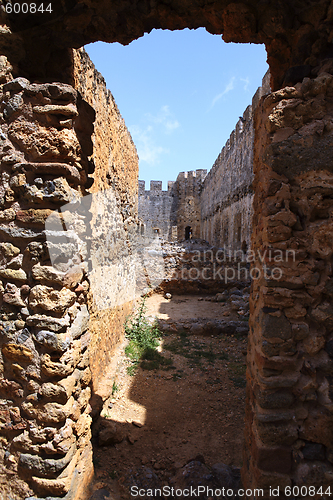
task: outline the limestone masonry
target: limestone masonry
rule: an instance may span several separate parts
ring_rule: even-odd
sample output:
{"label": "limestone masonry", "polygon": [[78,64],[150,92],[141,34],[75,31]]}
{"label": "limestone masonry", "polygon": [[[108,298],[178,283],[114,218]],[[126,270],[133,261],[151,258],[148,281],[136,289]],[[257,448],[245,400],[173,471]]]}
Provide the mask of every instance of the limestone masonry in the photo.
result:
{"label": "limestone masonry", "polygon": [[[123,253],[130,224],[137,226],[137,188],[138,160],[136,149],[110,92],[106,89],[104,80],[94,67],[84,50],[73,51],[73,70],[74,86],[61,83],[35,84],[24,78],[12,79],[10,65],[3,59],[1,63],[1,148],[0,287],[1,298],[0,329],[1,360],[0,396],[0,498],[24,499],[36,493],[40,497],[75,495],[83,499],[85,486],[92,476],[91,424],[93,412],[98,412],[103,396],[100,391],[107,391],[106,367],[110,367],[115,346],[122,335],[125,317],[131,311],[131,302],[124,299],[118,307],[100,309],[96,303],[96,291],[103,295],[113,292],[114,298],[123,292],[104,286],[100,275],[104,268],[94,262],[108,235],[116,231],[118,236],[115,252]],[[116,281],[121,273],[121,266],[107,267],[109,280]],[[102,207],[98,205],[99,198],[88,194],[96,191],[105,193]],[[110,216],[101,218],[101,208]],[[97,171],[98,181],[92,185]],[[60,256],[51,261],[51,254]],[[126,176],[122,168],[126,162]],[[47,218],[53,213],[53,221]],[[79,243],[73,235],[79,235]]]}
{"label": "limestone masonry", "polygon": [[145,225],[145,231],[150,234],[154,233],[170,241],[194,238],[201,238],[218,247],[223,247],[231,251],[235,251],[249,248],[251,243],[253,192],[252,186],[253,176],[254,128],[253,116],[260,99],[263,95],[270,93],[269,80],[270,76],[268,71],[252,100],[252,105],[248,106],[208,174],[204,169],[179,173],[175,182],[168,181],[168,191],[162,191],[162,181],[151,181],[149,191],[145,189],[145,181],[139,181],[139,216]]}

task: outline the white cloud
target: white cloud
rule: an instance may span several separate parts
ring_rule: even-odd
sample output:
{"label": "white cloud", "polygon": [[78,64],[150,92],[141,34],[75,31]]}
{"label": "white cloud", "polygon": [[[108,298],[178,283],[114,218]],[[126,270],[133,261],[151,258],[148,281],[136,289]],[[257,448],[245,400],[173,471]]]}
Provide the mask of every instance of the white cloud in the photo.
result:
{"label": "white cloud", "polygon": [[224,90],[219,94],[215,96],[213,100],[209,109],[212,109],[219,100],[225,95],[234,89],[234,85],[235,77],[232,77],[227,84]]}
{"label": "white cloud", "polygon": [[180,124],[171,111],[168,105],[163,105],[155,116],[150,113],[146,113],[141,121],[142,125],[134,125],[129,128],[134,142],[137,148],[140,162],[144,162],[150,165],[159,164],[161,155],[169,153],[169,150],[155,143],[163,139],[163,135],[168,135],[180,127]]}
{"label": "white cloud", "polygon": [[153,137],[153,126],[148,126],[143,129],[138,126],[131,126],[130,129],[132,137],[137,148],[139,159],[141,162],[145,162],[152,165],[159,163],[160,155],[169,153],[169,150],[155,144]]}
{"label": "white cloud", "polygon": [[241,81],[245,83],[243,89],[246,93],[247,92],[249,91],[248,86],[249,88],[250,81],[248,77],[247,76],[244,80],[244,78],[240,78]]}
{"label": "white cloud", "polygon": [[166,129],[167,133],[171,133],[174,130],[178,128],[179,128],[180,125],[178,121],[176,120],[172,121],[167,121],[165,124]]}
{"label": "white cloud", "polygon": [[168,134],[173,132],[176,129],[180,127],[180,125],[178,121],[170,110],[168,105],[163,105],[157,115],[153,115],[149,113],[145,114],[145,118],[149,121],[160,125],[164,128],[164,132]]}

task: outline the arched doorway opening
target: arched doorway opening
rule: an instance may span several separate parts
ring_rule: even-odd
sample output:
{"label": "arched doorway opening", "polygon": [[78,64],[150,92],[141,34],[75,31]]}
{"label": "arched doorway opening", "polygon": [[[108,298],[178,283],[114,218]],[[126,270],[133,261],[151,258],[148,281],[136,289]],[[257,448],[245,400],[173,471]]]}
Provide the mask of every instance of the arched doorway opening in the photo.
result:
{"label": "arched doorway opening", "polygon": [[[291,359],[297,348],[297,341],[303,341],[307,348],[298,351],[312,357],[318,356],[313,351],[311,343],[307,338],[309,331],[308,322],[321,322],[324,314],[321,309],[312,308],[312,304],[305,292],[289,293],[287,298],[279,297],[280,287],[276,287],[276,294],[271,294],[273,287],[259,287],[252,293],[257,306],[251,314],[251,325],[253,329],[253,337],[256,341],[249,350],[248,365],[250,372],[249,382],[256,391],[250,392],[248,406],[249,438],[246,459],[244,463],[244,475],[248,475],[247,484],[251,484],[249,478],[253,478],[254,484],[270,485],[276,480],[283,484],[290,484],[291,480],[310,481],[311,471],[304,480],[302,468],[308,468],[308,463],[296,465],[292,460],[295,456],[297,464],[306,457],[308,442],[318,441],[318,445],[326,445],[327,436],[322,436],[320,432],[313,436],[313,422],[319,421],[320,415],[328,416],[320,408],[313,410],[315,393],[312,388],[307,397],[304,410],[302,406],[303,400],[298,397],[299,391],[297,386],[293,394],[295,383],[303,384],[304,373],[300,373],[301,367],[297,365],[295,369],[295,377],[290,377],[289,370]],[[331,23],[330,17],[314,15],[319,6],[310,2],[306,15],[299,16],[299,9],[296,2],[291,1],[288,5],[289,13],[277,24],[270,22],[276,17],[273,9],[269,15],[264,15],[260,8],[227,2],[217,4],[223,9],[219,15],[214,16],[210,2],[206,17],[200,11],[200,20],[194,20],[195,14],[180,14],[174,22],[172,16],[167,15],[167,8],[164,3],[159,11],[166,21],[162,23],[154,20],[153,24],[174,27],[179,27],[179,19],[184,18],[183,26],[193,26],[203,22],[202,19],[216,19],[216,32],[224,31],[224,38],[229,41],[265,41],[273,73],[272,79],[274,90],[286,85],[302,84],[303,77],[307,76],[310,82],[303,82],[303,93],[298,91],[292,94],[284,89],[273,97],[280,101],[284,96],[293,99],[301,99],[308,105],[308,97],[313,90],[309,85],[318,74],[316,67],[327,55],[326,30],[321,28],[322,22]],[[311,163],[304,165],[304,158],[312,156],[318,160],[313,164],[326,166],[325,160],[319,154],[328,146],[322,142],[326,140],[326,136],[322,139],[322,133],[315,135],[311,153],[302,156],[297,149],[299,143],[292,143],[291,161],[286,165],[280,159],[284,156],[281,152],[287,140],[285,133],[292,133],[294,122],[288,122],[290,115],[290,102],[281,101],[279,109],[274,109],[275,102],[266,102],[272,117],[284,115],[285,121],[279,119],[279,123],[270,121],[262,114],[262,123],[258,119],[256,169],[256,179],[255,190],[257,197],[255,210],[256,222],[258,229],[253,240],[257,252],[268,246],[276,246],[278,250],[282,247],[281,232],[288,236],[305,227],[314,231],[312,219],[301,221],[298,214],[302,212],[302,206],[298,207],[298,188],[303,191],[304,178],[300,179],[299,172],[306,168],[311,172],[312,167]],[[154,11],[148,11],[145,22],[132,22],[135,11],[131,5],[131,13],[122,13],[122,20],[127,15],[130,21],[126,24],[132,35],[111,31],[109,35],[103,31],[103,24],[96,23],[97,14],[91,16],[92,22],[99,31],[98,36],[111,41],[117,40],[125,42],[142,33],[144,29],[151,29]],[[75,38],[75,27],[74,22],[64,23],[67,30],[74,34],[70,37],[50,36],[50,40],[63,40],[64,46],[78,45],[86,39],[97,39],[93,29],[83,30],[80,21],[75,24],[80,31],[80,36]],[[30,40],[30,34],[26,29],[27,51],[18,50],[28,65],[37,63],[41,68],[44,80],[53,78],[54,72],[50,72],[49,66],[41,64],[41,58],[31,57],[33,44]],[[296,214],[293,218],[288,209],[278,216],[288,223],[277,226],[272,225],[273,230],[266,231],[267,212],[271,218],[271,206],[281,207],[281,199],[286,201],[285,206]],[[291,434],[280,437],[277,448],[275,422],[284,421],[290,411],[290,421],[286,427]],[[303,45],[304,39],[300,34],[305,26],[305,19],[312,19],[313,28],[306,24],[306,31],[311,42],[308,49],[300,50],[299,41]],[[320,242],[309,249],[317,259],[320,255],[323,262],[331,257],[330,253],[323,253]],[[57,21],[55,30],[49,23],[39,30],[34,26],[35,41],[40,42],[39,32],[46,30],[51,33],[62,28]],[[270,341],[272,330],[275,326],[278,334],[282,332],[284,337],[279,344]],[[281,399],[272,401],[272,394],[278,393],[279,388],[283,389],[284,400],[287,410],[281,407]],[[320,385],[318,404],[323,406],[327,404],[323,390],[324,384]],[[296,22],[289,28],[290,13],[295,14]],[[326,279],[328,293],[330,289],[327,277],[324,273],[318,279],[322,282]],[[319,456],[329,457],[329,450],[321,449]],[[302,442],[296,439],[299,428],[301,432]],[[281,135],[275,128],[281,125],[284,129]],[[327,425],[317,424],[316,428],[328,429]],[[259,133],[264,134],[264,139],[258,144]],[[106,14],[115,17],[111,7]],[[71,10],[65,15],[76,18]],[[326,343],[326,349],[330,349],[330,337]],[[318,242],[317,233],[310,241]],[[304,289],[310,280],[302,281]],[[14,33],[17,16],[13,17]],[[121,30],[126,23],[117,23]],[[316,208],[308,211],[312,214],[317,213]],[[256,260],[260,265],[262,252]],[[289,35],[285,37],[275,36],[280,33]],[[318,43],[312,43],[318,33]],[[322,84],[320,78],[313,87]],[[112,23],[105,22],[104,26],[108,28]],[[300,111],[309,108],[302,104]],[[123,8],[123,4],[116,4],[118,9]],[[312,117],[306,116],[306,122],[311,121]],[[288,410],[292,404],[296,411]],[[287,145],[290,151],[292,138]],[[327,300],[324,293],[322,298],[316,300]],[[58,65],[63,75],[63,65]],[[291,445],[295,440],[295,446],[292,450]],[[305,202],[311,204],[311,197]],[[325,269],[323,263],[318,269]],[[303,446],[304,450],[299,451],[299,446]],[[308,147],[303,143],[300,147],[304,148]],[[46,481],[40,480],[39,483],[46,484]],[[293,101],[296,108],[299,102]],[[281,344],[281,357],[278,350]],[[53,64],[55,58],[49,57]],[[22,27],[20,23],[15,31]],[[299,279],[299,275],[295,275],[295,280]],[[323,301],[323,310],[327,305]],[[262,338],[266,339],[262,342],[257,342]],[[322,222],[321,229],[326,229]],[[315,292],[310,287],[310,294]],[[289,265],[290,274],[294,277]],[[145,17],[141,13],[138,18]],[[320,365],[314,369],[322,369]],[[290,196],[293,202],[289,204]],[[331,467],[325,463],[325,468]],[[137,26],[136,33],[133,26]],[[28,72],[21,72],[27,76]],[[301,132],[308,132],[309,128]],[[324,468],[322,478],[326,472]],[[326,66],[329,73],[332,71]],[[84,19],[89,19],[88,14]],[[287,104],[289,108],[285,111]]]}
{"label": "arched doorway opening", "polygon": [[185,239],[188,240],[192,238],[192,227],[190,226],[186,226],[185,229]]}

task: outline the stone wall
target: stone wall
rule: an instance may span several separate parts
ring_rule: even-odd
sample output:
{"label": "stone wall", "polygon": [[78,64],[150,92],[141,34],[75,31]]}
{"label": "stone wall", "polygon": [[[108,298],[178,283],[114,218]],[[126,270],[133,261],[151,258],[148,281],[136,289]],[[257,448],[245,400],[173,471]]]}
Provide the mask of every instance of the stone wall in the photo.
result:
{"label": "stone wall", "polygon": [[256,257],[254,265],[258,271],[258,278],[253,281],[250,303],[250,331],[247,370],[246,448],[244,454],[243,482],[245,487],[261,486],[269,497],[269,487],[304,486],[315,488],[312,492],[325,491],[333,482],[333,348],[332,268],[333,260],[333,172],[332,165],[333,143],[333,60],[316,69],[312,79],[307,78],[293,87],[287,87],[262,98],[255,115],[256,140],[254,163],[255,182],[253,251]]}
{"label": "stone wall", "polygon": [[201,204],[202,226],[201,237],[219,247],[223,246],[232,251],[240,249],[243,241],[250,242],[253,194],[251,187],[253,167],[253,148],[254,136],[252,107],[248,106],[241,119],[238,123],[207,176],[201,196]]}
{"label": "stone wall", "polygon": [[171,293],[179,295],[186,294],[215,294],[239,285],[247,288],[251,284],[250,271],[250,265],[243,260],[241,256],[235,258],[227,254],[223,249],[219,249],[202,240],[192,239],[181,242],[170,242],[162,241],[160,246],[164,264],[165,275],[163,280],[156,289],[160,293]]}
{"label": "stone wall", "polygon": [[[121,274],[130,264],[131,259],[126,242],[129,238],[129,233],[138,226],[138,158],[136,148],[111,93],[107,88],[103,77],[95,68],[84,49],[74,51],[74,74],[75,86],[83,98],[95,111],[96,115],[92,137],[93,147],[90,152],[90,166],[94,181],[90,190],[93,194],[90,211],[92,215],[91,221],[93,248],[91,248],[90,279],[93,289],[89,296],[90,312],[90,329],[92,336],[92,342],[90,350],[90,359],[93,376],[94,395],[103,395],[103,391],[107,391],[106,368],[111,362],[115,346],[123,334],[123,326],[125,318],[131,310],[131,289],[135,291],[135,272],[128,272],[128,278],[121,280]],[[127,291],[115,289],[114,283],[120,279],[123,288],[127,280]],[[116,299],[121,295],[121,300]]]}
{"label": "stone wall", "polygon": [[176,182],[178,197],[177,224],[177,237],[179,241],[187,239],[186,228],[191,231],[191,238],[200,238],[201,218],[201,198],[200,198],[203,185],[207,172],[204,168],[199,170],[179,173]]}
{"label": "stone wall", "polygon": [[252,100],[252,106],[248,106],[208,174],[204,182],[200,199],[201,211],[201,237],[218,247],[224,247],[233,252],[241,249],[245,241],[247,249],[250,245],[252,226],[252,214],[253,192],[251,184],[253,179],[253,158],[254,136],[253,113],[262,95],[270,92],[269,87],[269,73],[267,73]]}
{"label": "stone wall", "polygon": [[[134,145],[113,100],[103,81],[83,51],[73,53],[75,86],[59,83],[32,83],[24,78],[12,79],[10,66],[3,57],[1,72],[0,156],[1,160],[0,217],[0,445],[0,497],[21,500],[34,495],[40,497],[58,497],[81,500],[86,497],[88,484],[92,476],[91,419],[91,404],[96,405],[104,397],[98,390],[111,360],[113,349],[122,332],[124,316],[130,307],[129,297],[122,289],[122,263],[132,259],[123,250],[131,227],[137,228],[137,157]],[[120,292],[111,289],[113,303],[97,303],[108,285],[99,279],[118,251],[125,258],[115,263],[111,277],[119,279]],[[115,232],[118,237],[117,244],[105,246],[109,254],[100,256],[99,251]],[[104,211],[101,215],[101,198]],[[94,173],[96,180],[88,176]]]}
{"label": "stone wall", "polygon": [[188,239],[189,235],[193,238],[200,238],[201,219],[200,212],[200,195],[207,170],[199,169],[195,171],[183,172],[179,173],[175,182],[168,181],[168,191],[162,191],[162,181],[151,181],[149,191],[145,191],[145,181],[139,181],[139,217],[143,221],[147,234],[157,234],[165,240],[171,241]]}
{"label": "stone wall", "polygon": [[139,215],[144,224],[144,230],[146,234],[151,235],[157,234],[166,240],[173,241],[177,236],[174,228],[177,226],[177,218],[178,198],[176,189],[174,187],[174,182],[168,181],[168,191],[162,191],[162,181],[150,181],[150,190],[145,191],[145,181],[139,181]]}
{"label": "stone wall", "polygon": [[[3,496],[21,500],[33,492],[42,496],[65,494],[70,488],[79,489],[79,472],[91,477],[90,413],[89,400],[91,395],[88,350],[90,334],[87,330],[89,316],[86,304],[86,298],[89,287],[84,259],[85,245],[83,240],[80,252],[76,252],[72,235],[83,220],[78,204],[72,211],[63,214],[69,232],[66,236],[57,223],[62,218],[58,208],[69,202],[77,201],[86,194],[88,160],[85,150],[91,142],[89,126],[85,126],[87,120],[91,128],[94,116],[93,108],[83,106],[76,89],[68,85],[57,83],[35,84],[19,77],[1,86],[1,178],[1,265],[0,270],[1,284],[1,377],[0,381],[1,407],[1,434],[0,471]],[[60,248],[63,257],[52,265],[49,254]],[[54,214],[54,227],[45,231],[45,221]],[[51,235],[49,246],[45,240]]]}

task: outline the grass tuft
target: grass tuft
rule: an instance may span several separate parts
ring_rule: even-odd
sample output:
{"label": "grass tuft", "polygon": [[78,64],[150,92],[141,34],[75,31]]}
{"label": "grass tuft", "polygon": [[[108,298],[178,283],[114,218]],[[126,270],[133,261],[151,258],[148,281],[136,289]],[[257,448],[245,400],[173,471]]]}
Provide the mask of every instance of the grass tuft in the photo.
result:
{"label": "grass tuft", "polygon": [[125,349],[125,353],[131,361],[131,365],[127,369],[128,375],[134,375],[138,367],[148,370],[158,369],[164,367],[168,368],[172,363],[172,359],[163,357],[157,350],[161,336],[161,333],[156,323],[150,324],[145,315],[146,309],[145,300],[144,296],[136,312],[125,321],[125,334],[129,342]]}
{"label": "grass tuft", "polygon": [[112,390],[112,396],[117,392],[120,390],[120,386],[114,381],[113,383]]}

